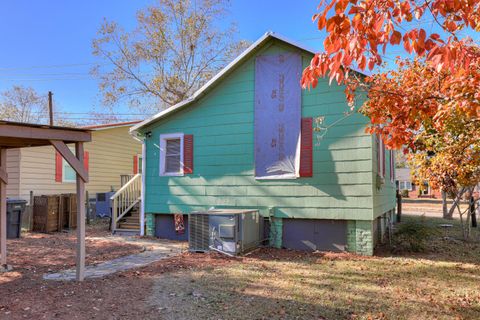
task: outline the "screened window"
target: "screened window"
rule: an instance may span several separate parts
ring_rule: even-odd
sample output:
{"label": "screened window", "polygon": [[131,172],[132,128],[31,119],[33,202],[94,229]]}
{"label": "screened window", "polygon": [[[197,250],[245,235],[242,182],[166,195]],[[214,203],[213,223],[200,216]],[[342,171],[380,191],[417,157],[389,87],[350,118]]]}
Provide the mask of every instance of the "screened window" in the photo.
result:
{"label": "screened window", "polygon": [[178,138],[174,139],[167,139],[166,142],[166,156],[165,154],[166,159],[165,172],[168,173],[179,173],[181,168],[180,162],[181,160],[181,151],[180,153],[181,140]]}
{"label": "screened window", "polygon": [[183,175],[183,134],[169,134],[165,135],[160,135],[160,175]]}

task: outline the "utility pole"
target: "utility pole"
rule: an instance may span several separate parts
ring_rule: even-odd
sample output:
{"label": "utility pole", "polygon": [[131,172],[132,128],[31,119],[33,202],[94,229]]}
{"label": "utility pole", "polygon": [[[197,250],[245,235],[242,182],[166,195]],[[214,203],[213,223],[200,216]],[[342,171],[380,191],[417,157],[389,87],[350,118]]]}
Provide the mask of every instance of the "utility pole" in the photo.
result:
{"label": "utility pole", "polygon": [[48,93],[48,97],[49,115],[49,125],[52,126],[53,126],[54,122],[53,117],[53,103],[52,98],[53,94],[50,90]]}

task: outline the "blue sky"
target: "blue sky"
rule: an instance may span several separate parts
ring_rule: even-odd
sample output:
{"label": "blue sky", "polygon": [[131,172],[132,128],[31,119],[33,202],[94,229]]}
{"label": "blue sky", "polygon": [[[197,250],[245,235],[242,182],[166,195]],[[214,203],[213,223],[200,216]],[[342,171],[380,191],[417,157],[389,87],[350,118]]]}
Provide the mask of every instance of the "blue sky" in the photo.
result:
{"label": "blue sky", "polygon": [[[15,0],[15,1],[0,1],[0,40],[2,44],[0,52],[0,92],[16,84],[31,86],[43,95],[50,90],[54,93],[55,102],[63,111],[74,112],[87,112],[91,110],[102,112],[97,81],[89,75],[89,70],[99,59],[91,54],[91,43],[103,19],[115,20],[127,29],[135,27],[135,14],[137,10],[156,2],[143,0],[130,1],[96,0],[69,1],[59,0],[40,1]],[[319,49],[322,41],[313,39],[321,36],[311,21],[311,17],[317,7],[317,1],[267,0],[256,1],[246,0],[233,0],[230,7],[230,19],[237,23],[240,39],[255,40],[267,31],[271,30]],[[125,107],[119,106],[117,112],[129,112]],[[77,115],[74,117],[89,117],[86,115]]]}
{"label": "blue sky", "polygon": [[[54,92],[55,102],[63,111],[83,113],[93,110],[100,112],[104,111],[101,105],[97,81],[89,73],[90,67],[100,60],[91,54],[91,42],[104,18],[116,21],[127,30],[135,26],[135,14],[137,10],[156,2],[151,0],[137,0],[133,1],[121,0],[88,0],[76,1],[54,0],[45,1],[16,0],[14,1],[0,1],[0,40],[2,44],[0,52],[0,91],[4,91],[14,85],[31,86],[45,96],[49,90]],[[229,19],[237,24],[239,33],[237,38],[253,41],[269,30],[274,31],[317,50],[321,50],[324,33],[319,32],[311,21],[311,16],[316,10],[319,0],[305,0],[301,1],[285,0],[232,0]],[[122,113],[130,112],[125,106],[118,106],[115,112]],[[391,60],[399,51],[396,47],[391,53]],[[75,117],[88,117],[88,115],[76,115]]]}

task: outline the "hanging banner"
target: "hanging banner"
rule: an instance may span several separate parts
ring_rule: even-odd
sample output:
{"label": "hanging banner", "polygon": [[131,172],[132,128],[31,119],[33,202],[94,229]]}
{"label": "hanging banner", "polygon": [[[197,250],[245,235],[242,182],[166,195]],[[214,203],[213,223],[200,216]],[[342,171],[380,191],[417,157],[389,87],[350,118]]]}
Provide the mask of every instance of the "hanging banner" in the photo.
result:
{"label": "hanging banner", "polygon": [[288,53],[286,54],[257,56],[255,66],[255,175],[257,179],[277,179],[294,178],[298,176],[300,145],[301,105],[301,90],[300,81],[302,70],[301,56],[298,54]]}

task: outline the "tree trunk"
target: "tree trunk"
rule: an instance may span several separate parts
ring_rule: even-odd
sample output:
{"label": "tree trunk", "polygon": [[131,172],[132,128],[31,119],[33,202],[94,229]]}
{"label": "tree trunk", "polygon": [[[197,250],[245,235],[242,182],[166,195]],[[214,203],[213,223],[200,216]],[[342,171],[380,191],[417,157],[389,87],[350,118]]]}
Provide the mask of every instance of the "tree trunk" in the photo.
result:
{"label": "tree trunk", "polygon": [[453,219],[453,214],[455,210],[456,206],[457,208],[457,205],[460,210],[459,202],[461,201],[461,197],[462,197],[466,190],[466,188],[461,188],[461,189],[457,194],[456,198],[455,198],[453,203],[452,206],[448,212],[449,213],[445,216],[443,217],[446,219]]}
{"label": "tree trunk", "polygon": [[476,201],[472,195],[470,198],[470,209],[469,213],[471,217],[471,227],[477,228],[476,213]]}
{"label": "tree trunk", "polygon": [[444,219],[448,219],[452,217],[450,216],[449,218],[449,215],[447,203],[447,193],[444,191],[441,192],[442,196],[442,201],[443,217]]}

